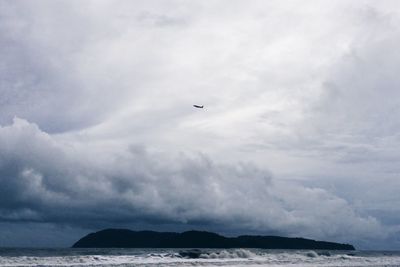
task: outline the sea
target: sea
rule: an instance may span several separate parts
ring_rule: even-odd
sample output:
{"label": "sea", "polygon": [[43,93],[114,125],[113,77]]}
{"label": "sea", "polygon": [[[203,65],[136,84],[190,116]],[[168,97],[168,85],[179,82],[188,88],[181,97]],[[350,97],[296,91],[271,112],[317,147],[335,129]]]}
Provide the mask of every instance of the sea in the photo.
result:
{"label": "sea", "polygon": [[337,251],[315,250],[276,250],[254,249],[202,249],[198,250],[178,249],[90,249],[73,248],[51,249],[11,248],[0,248],[0,266],[115,266],[204,266],[292,266],[387,266],[400,266],[400,252],[392,251]]}

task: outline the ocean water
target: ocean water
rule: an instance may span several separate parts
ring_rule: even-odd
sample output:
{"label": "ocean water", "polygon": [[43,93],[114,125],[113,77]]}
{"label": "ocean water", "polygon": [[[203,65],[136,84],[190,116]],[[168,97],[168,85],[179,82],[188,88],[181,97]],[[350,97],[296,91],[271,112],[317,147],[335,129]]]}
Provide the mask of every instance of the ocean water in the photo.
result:
{"label": "ocean water", "polygon": [[[32,249],[10,248],[0,248],[0,266],[207,266],[310,266],[400,266],[400,252],[368,251],[330,251],[308,250],[272,250],[250,249],[202,249],[191,254],[185,253],[189,249],[70,249]],[[197,258],[188,257],[193,256]]]}

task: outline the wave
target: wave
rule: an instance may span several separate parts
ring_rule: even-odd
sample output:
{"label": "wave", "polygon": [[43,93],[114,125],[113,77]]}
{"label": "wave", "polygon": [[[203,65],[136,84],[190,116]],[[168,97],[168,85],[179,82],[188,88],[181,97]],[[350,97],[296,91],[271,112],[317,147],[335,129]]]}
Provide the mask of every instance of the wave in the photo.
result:
{"label": "wave", "polygon": [[248,250],[244,249],[237,249],[232,251],[224,250],[216,252],[206,253],[202,253],[200,256],[200,258],[209,259],[225,259],[244,258],[253,258],[257,256],[256,254]]}
{"label": "wave", "polygon": [[[389,255],[384,254],[374,255],[369,254],[365,256],[362,251],[351,255],[345,253],[324,251],[276,251],[245,249],[229,249],[223,250],[211,249],[209,250],[185,250],[181,251],[175,250],[163,251],[133,250],[136,254],[126,255],[68,255],[46,256],[5,256],[0,254],[0,266],[20,267],[21,266],[47,266],[72,267],[95,266],[99,267],[108,266],[113,266],[117,267],[126,266],[172,266],[176,267],[187,266],[257,266],[263,265],[274,266],[289,266],[293,267],[306,266],[400,266],[400,253]],[[185,256],[184,252],[191,253],[198,256],[196,258]],[[132,253],[132,251],[124,251],[128,253]]]}

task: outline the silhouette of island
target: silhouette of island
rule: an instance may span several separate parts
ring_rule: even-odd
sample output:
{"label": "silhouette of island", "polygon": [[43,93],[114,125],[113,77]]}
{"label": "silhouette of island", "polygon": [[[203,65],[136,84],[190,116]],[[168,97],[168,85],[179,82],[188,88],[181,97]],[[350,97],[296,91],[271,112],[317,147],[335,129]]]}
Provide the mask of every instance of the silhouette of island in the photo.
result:
{"label": "silhouette of island", "polygon": [[356,250],[351,244],[344,244],[322,241],[318,241],[302,238],[292,238],[276,236],[258,236],[244,235],[236,237],[225,237],[215,233],[202,231],[189,231],[181,233],[167,232],[143,231],[134,231],[123,229],[107,229],[89,234],[77,241],[72,247],[75,248],[252,248],[275,249],[309,249],[332,250]]}

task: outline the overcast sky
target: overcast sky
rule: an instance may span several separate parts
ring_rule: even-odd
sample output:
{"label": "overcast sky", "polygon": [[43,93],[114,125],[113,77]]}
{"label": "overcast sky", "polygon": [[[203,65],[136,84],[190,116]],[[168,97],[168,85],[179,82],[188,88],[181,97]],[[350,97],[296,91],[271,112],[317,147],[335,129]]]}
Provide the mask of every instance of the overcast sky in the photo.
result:
{"label": "overcast sky", "polygon": [[[400,249],[400,49],[400,1],[242,1],[234,0],[200,1],[101,1],[16,1],[0,0],[0,246],[69,246],[83,235],[106,227],[179,231],[190,229],[210,230],[229,235],[246,234],[277,234],[351,243],[363,249]],[[193,108],[193,104],[205,105],[204,109]]]}

